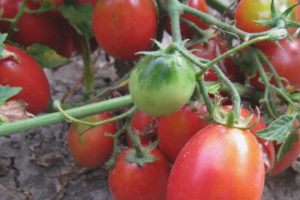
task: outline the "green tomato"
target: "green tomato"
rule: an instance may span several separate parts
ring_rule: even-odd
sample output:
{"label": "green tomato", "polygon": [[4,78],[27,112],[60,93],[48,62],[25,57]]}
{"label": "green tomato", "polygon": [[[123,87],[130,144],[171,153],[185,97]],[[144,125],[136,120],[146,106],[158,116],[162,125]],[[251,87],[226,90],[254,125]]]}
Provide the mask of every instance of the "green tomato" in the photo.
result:
{"label": "green tomato", "polygon": [[195,72],[193,68],[193,64],[177,52],[171,53],[173,54],[163,53],[162,55],[156,56],[149,55],[140,60],[131,75],[129,82],[129,90],[133,101],[138,109],[149,115],[156,116],[164,116],[169,115],[175,112],[188,102],[193,93],[195,85]]}

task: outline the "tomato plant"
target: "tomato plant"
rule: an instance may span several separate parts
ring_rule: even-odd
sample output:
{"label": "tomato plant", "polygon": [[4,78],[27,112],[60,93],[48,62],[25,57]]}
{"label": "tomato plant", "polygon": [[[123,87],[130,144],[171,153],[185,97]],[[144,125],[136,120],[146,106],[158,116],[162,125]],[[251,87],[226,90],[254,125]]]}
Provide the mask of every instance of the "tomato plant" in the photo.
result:
{"label": "tomato plant", "polygon": [[187,141],[197,132],[202,128],[203,128],[209,124],[205,119],[197,116],[201,114],[201,110],[194,110],[188,105],[186,105],[176,112],[168,116],[162,117],[159,120],[158,125],[157,136],[160,140],[159,145],[160,150],[165,154],[169,161],[174,162],[178,154]]}
{"label": "tomato plant", "polygon": [[0,85],[8,85],[12,87],[22,87],[22,91],[11,99],[19,100],[18,99],[25,101],[28,105],[26,109],[30,112],[34,114],[38,114],[45,110],[48,104],[50,96],[50,89],[48,81],[40,65],[31,57],[26,53],[20,49],[9,45],[5,45],[5,49],[14,55],[8,57],[0,59]]}
{"label": "tomato plant", "polygon": [[[208,13],[208,9],[207,4],[205,0],[188,0],[187,3],[187,5],[191,7],[206,13]],[[202,29],[206,29],[210,26],[207,24],[202,20],[190,14],[183,14],[179,17],[181,17],[193,23],[197,26]],[[192,29],[182,22],[181,24],[180,22],[180,27],[181,33],[183,38],[192,38],[193,34],[194,36],[194,32]],[[166,23],[165,27],[167,32],[170,34],[171,34],[171,26],[170,19],[168,16],[166,19]]]}
{"label": "tomato plant", "polygon": [[175,53],[173,54],[167,54],[160,56],[147,56],[140,60],[130,77],[129,84],[129,88],[132,98],[138,109],[152,116],[165,116],[174,113],[187,103],[193,92],[195,85],[195,73],[192,64],[180,54]]}
{"label": "tomato plant", "polygon": [[205,199],[209,200],[218,199],[238,200],[243,199],[259,200],[262,194],[264,183],[264,177],[265,173],[263,163],[263,157],[255,136],[249,132],[239,129],[214,124],[202,129],[191,138],[180,152],[172,168],[168,183],[167,192],[167,200],[182,199],[188,200],[193,199]]}
{"label": "tomato plant", "polygon": [[115,166],[109,173],[108,181],[112,195],[115,200],[138,200],[142,199],[147,200],[162,200],[166,199],[166,191],[168,179],[170,168],[168,163],[162,154],[157,149],[153,149],[150,155],[156,159],[154,162],[146,163],[140,167],[135,163],[128,162],[124,160],[133,155],[129,154],[135,154],[134,149],[125,149],[117,158]]}
{"label": "tomato plant", "polygon": [[[105,163],[109,158],[113,150],[113,138],[105,135],[107,133],[111,134],[115,134],[116,130],[116,126],[115,122],[108,123],[103,125],[92,128],[89,126],[80,124],[73,122],[69,129],[68,136],[69,148],[73,156],[77,163],[84,167],[93,168],[101,165]],[[107,113],[103,113],[95,115],[83,119],[90,122],[94,122],[111,118],[113,114]]]}
{"label": "tomato plant", "polygon": [[[152,0],[139,0],[135,1],[127,0],[123,1],[119,0],[115,1],[105,0],[97,3],[94,9],[92,21],[92,25],[96,39],[105,52],[118,59],[131,60],[138,57],[137,52],[147,50],[151,47],[152,43],[151,39],[155,39],[157,28],[157,18],[155,6]],[[146,21],[148,25],[144,25]]]}

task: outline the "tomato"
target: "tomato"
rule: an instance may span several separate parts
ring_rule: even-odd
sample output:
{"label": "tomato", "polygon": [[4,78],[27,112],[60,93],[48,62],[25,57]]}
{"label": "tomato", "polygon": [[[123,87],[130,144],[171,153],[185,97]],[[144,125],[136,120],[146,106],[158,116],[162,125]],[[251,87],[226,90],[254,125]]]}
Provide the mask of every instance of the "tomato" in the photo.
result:
{"label": "tomato", "polygon": [[50,89],[48,81],[40,65],[31,57],[20,49],[9,45],[5,45],[5,50],[9,51],[15,54],[16,58],[11,57],[5,58],[0,60],[0,85],[8,85],[12,87],[22,87],[22,91],[11,99],[17,100],[19,99],[25,101],[28,105],[26,109],[27,110],[32,113],[35,114],[41,113],[47,106],[49,101],[50,95]]}
{"label": "tomato", "polygon": [[[14,31],[10,39],[14,42],[18,43],[25,46],[28,46],[34,43],[38,43],[49,46],[55,50],[59,48],[61,41],[61,35],[59,27],[59,23],[55,20],[47,13],[43,13],[38,15],[36,14],[32,14],[24,13],[17,24],[18,30]],[[11,18],[15,17],[21,5],[22,0],[2,0],[0,3],[0,8],[4,8],[3,18]],[[7,32],[9,25],[9,23],[1,21],[0,24],[0,32]],[[31,9],[31,4],[27,4],[27,8]],[[35,28],[31,28],[34,23]]]}
{"label": "tomato", "polygon": [[[140,140],[142,144],[146,145],[149,144],[151,138],[155,135],[156,135],[157,130],[156,132],[158,121],[158,119],[157,118],[146,114],[141,111],[137,111],[133,117],[132,120],[131,125],[131,129],[133,134],[137,134],[140,136]],[[130,139],[127,134],[127,140],[129,145],[132,145],[132,143]]]}
{"label": "tomato", "polygon": [[[206,42],[195,45],[189,49],[193,50],[193,54],[201,58],[212,60],[219,56],[219,55],[224,53],[228,50],[226,44],[222,39],[218,37],[214,37]],[[235,66],[232,60],[228,57],[222,61],[222,64],[218,64],[218,65],[224,73],[231,81],[236,82],[240,82],[241,80],[237,66]],[[205,81],[217,81],[218,77],[216,73],[215,73],[213,69],[210,69],[206,71],[204,78]]]}
{"label": "tomato", "polygon": [[[298,141],[294,142],[289,152],[284,155],[280,160],[276,162],[274,168],[271,170],[270,175],[276,175],[284,171],[293,164],[293,163],[297,158],[300,153],[300,131],[299,129],[294,132],[298,135]],[[276,151],[278,151],[280,147],[280,145],[276,144],[275,147],[276,147]],[[295,123],[295,127],[299,126],[299,122],[297,120]]]}
{"label": "tomato", "polygon": [[166,191],[170,167],[168,163],[161,153],[156,149],[152,150],[151,155],[158,159],[154,162],[150,163],[146,163],[140,167],[135,163],[129,163],[120,158],[128,158],[129,154],[134,150],[130,149],[122,152],[117,158],[116,163],[112,171],[109,172],[108,180],[110,189],[114,200],[166,200]]}
{"label": "tomato", "polygon": [[260,200],[263,190],[265,173],[262,153],[254,135],[247,131],[235,128],[230,128],[223,125],[218,125],[214,124],[202,129],[189,140],[181,151],[176,160],[171,171],[167,188],[167,200],[188,200],[197,199],[214,200],[218,199],[227,200],[239,200],[243,199],[254,200]]}
{"label": "tomato", "polygon": [[172,54],[164,53],[160,56],[147,56],[138,62],[130,77],[129,84],[129,90],[134,103],[138,109],[149,115],[158,117],[169,115],[175,112],[188,102],[193,92],[195,85],[195,73],[192,63],[176,51]]}
{"label": "tomato", "polygon": [[[271,0],[241,0],[238,4],[235,13],[236,25],[238,28],[243,30],[247,32],[262,32],[270,29],[270,27],[263,26],[256,23],[255,22],[255,21],[262,20],[270,20],[271,18]],[[299,2],[296,0],[274,0],[275,6],[278,11],[282,12],[290,6],[297,4]],[[289,19],[292,20],[300,22],[300,9],[298,5],[293,12],[289,15]]]}
{"label": "tomato", "polygon": [[[207,4],[205,0],[188,0],[187,5],[190,7],[194,8],[203,12],[208,13],[208,9]],[[197,26],[202,29],[206,29],[210,26],[207,24],[202,20],[190,14],[182,14],[181,17],[192,22]],[[192,38],[193,34],[194,36],[194,31],[185,24],[182,22],[180,25],[181,34],[183,38]],[[167,17],[166,20],[166,24],[165,28],[168,33],[171,34],[171,28],[170,17]]]}
{"label": "tomato", "polygon": [[158,126],[157,135],[160,141],[159,144],[159,148],[168,159],[169,161],[174,162],[178,154],[187,141],[197,132],[202,128],[208,125],[208,122],[204,119],[199,117],[200,111],[194,110],[188,105],[186,105],[175,113],[168,116],[162,117],[159,119]]}
{"label": "tomato", "polygon": [[76,0],[79,2],[77,3],[84,4],[90,4],[94,7],[96,5],[97,1],[98,0]]}
{"label": "tomato", "polygon": [[155,5],[152,0],[138,0],[134,1],[128,0],[117,0],[113,1],[109,0],[102,0],[97,3],[94,9],[92,21],[92,26],[96,39],[105,52],[118,59],[131,60],[138,57],[137,52],[148,50],[152,44],[152,39],[155,39],[157,28],[157,18]]}
{"label": "tomato", "polygon": [[[300,39],[294,37],[293,40],[284,39],[279,41],[280,46],[274,45],[270,46],[260,47],[260,50],[269,58],[271,63],[276,71],[277,71],[278,75],[288,80],[290,85],[297,88],[300,88],[300,81],[299,77],[300,71]],[[250,79],[251,84],[260,89],[264,89],[264,85],[257,80],[259,76],[257,72],[256,78]],[[272,77],[271,83],[275,84],[275,81]],[[264,67],[265,71],[269,71],[265,65]]]}
{"label": "tomato", "polygon": [[[72,122],[68,132],[68,138],[69,148],[73,156],[77,163],[84,167],[93,168],[101,165],[105,163],[109,158],[113,150],[113,138],[111,137],[105,136],[106,133],[115,134],[117,130],[115,122],[108,123],[91,129],[86,131],[90,127],[86,125],[79,124],[74,122]],[[112,114],[108,113],[102,113],[100,114],[84,118],[85,121],[95,122],[108,119],[112,117]]]}

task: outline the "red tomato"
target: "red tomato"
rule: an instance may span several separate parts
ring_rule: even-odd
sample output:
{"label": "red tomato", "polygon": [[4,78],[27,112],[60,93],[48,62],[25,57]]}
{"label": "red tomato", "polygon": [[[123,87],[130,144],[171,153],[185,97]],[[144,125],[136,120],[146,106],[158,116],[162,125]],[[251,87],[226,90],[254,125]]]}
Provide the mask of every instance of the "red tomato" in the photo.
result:
{"label": "red tomato", "polygon": [[[296,38],[292,38],[294,39],[291,41],[287,39],[280,40],[280,46],[275,45],[269,46],[260,47],[260,49],[266,56],[270,58],[270,61],[273,66],[277,72],[279,76],[280,76],[288,80],[290,85],[291,85],[297,88],[300,88],[300,81],[299,77],[300,71],[300,39]],[[259,74],[255,78],[251,79],[251,84],[260,89],[264,89],[264,85],[258,81]],[[275,84],[275,80],[273,79],[272,78],[271,83]],[[269,71],[265,65],[264,67],[265,71]]]}
{"label": "red tomato", "polygon": [[[203,12],[208,13],[208,11],[207,4],[205,0],[189,0],[187,3],[188,6],[194,8]],[[181,17],[192,22],[197,26],[202,29],[206,29],[210,26],[207,24],[202,20],[190,14],[182,14]],[[194,34],[193,29],[189,28],[186,24],[182,23],[180,23],[181,34],[183,38],[192,38],[192,37]],[[166,30],[170,35],[171,33],[171,26],[170,19],[168,16],[166,19]]]}
{"label": "red tomato", "polygon": [[[292,165],[292,164],[297,158],[300,153],[300,131],[299,129],[294,132],[298,135],[298,141],[297,141],[293,143],[290,151],[283,156],[280,160],[276,162],[274,168],[271,170],[270,175],[276,175],[284,171],[289,167]],[[295,127],[298,126],[299,126],[299,122],[297,120],[295,123]],[[277,151],[279,149],[280,145],[275,145]]]}
{"label": "red tomato", "polygon": [[[219,55],[224,53],[228,50],[226,44],[221,38],[217,37],[216,37],[211,39],[206,43],[200,44],[198,44],[190,48],[191,50],[195,50],[197,51],[193,51],[193,54],[201,58],[212,60],[219,56]],[[225,61],[221,64],[217,64],[225,74],[230,80],[234,82],[241,81],[241,80],[237,66],[235,66],[232,60],[229,57],[223,60]],[[204,77],[204,80],[209,81],[217,81],[218,77],[216,73],[215,73],[213,69],[209,69],[206,73]]]}
{"label": "red tomato", "polygon": [[[108,123],[94,128],[86,131],[90,126],[80,124],[73,122],[70,127],[68,134],[68,138],[69,148],[73,156],[77,163],[84,167],[93,168],[101,165],[105,163],[109,158],[113,150],[113,138],[111,137],[105,136],[106,133],[115,134],[117,130],[115,122]],[[85,118],[83,119],[87,121],[95,122],[108,119],[112,117],[112,114],[108,113],[103,113]]]}
{"label": "red tomato", "polygon": [[[256,23],[255,22],[255,21],[260,20],[267,20],[271,19],[271,0],[241,0],[238,4],[235,12],[236,26],[240,29],[241,29],[247,32],[262,32],[267,30],[271,28],[269,27],[263,26]],[[298,3],[298,1],[296,0],[275,0],[274,3],[275,3],[275,7],[281,12],[282,12],[290,6],[291,6]],[[296,21],[300,22],[300,10],[299,6],[295,8],[295,10],[289,16],[290,19]]]}
{"label": "red tomato", "polygon": [[[151,141],[150,138],[154,135],[156,134],[157,124],[158,124],[158,120],[157,118],[146,114],[141,111],[137,111],[134,116],[131,123],[131,129],[133,133],[134,134],[138,133],[140,137],[141,143],[142,144],[147,145]],[[127,136],[127,140],[129,145],[132,145],[132,143],[128,135]]]}
{"label": "red tomato", "polygon": [[189,139],[198,131],[208,125],[208,122],[204,119],[199,117],[200,112],[192,110],[190,106],[186,105],[175,113],[165,117],[160,117],[158,124],[158,128],[157,135],[160,140],[159,145],[160,149],[168,159],[169,161],[174,162],[177,156],[182,148]]}
{"label": "red tomato", "polygon": [[98,1],[94,9],[92,21],[92,25],[96,39],[101,47],[110,55],[118,59],[130,60],[139,57],[135,54],[138,52],[147,50],[151,47],[152,43],[151,39],[155,39],[157,28],[157,18],[155,5],[152,0],[138,0],[134,1],[128,0],[117,0],[115,1],[107,0]]}
{"label": "red tomato", "polygon": [[9,45],[5,45],[5,49],[15,54],[16,56],[16,60],[12,57],[6,58],[0,60],[0,85],[8,85],[12,87],[21,87],[23,88],[21,92],[12,98],[16,100],[20,99],[26,102],[28,105],[26,109],[33,114],[37,114],[42,112],[47,106],[49,101],[50,95],[50,89],[48,81],[40,65],[31,57],[20,49]]}
{"label": "red tomato", "polygon": [[172,168],[167,187],[167,200],[188,200],[197,199],[214,200],[218,199],[227,200],[240,200],[244,199],[251,200],[260,200],[264,185],[264,179],[265,173],[262,153],[255,137],[252,133],[244,130],[214,124],[202,129],[191,138],[186,144],[178,156]]}
{"label": "red tomato", "polygon": [[140,167],[135,163],[129,163],[120,158],[128,158],[129,154],[132,154],[134,150],[130,149],[122,152],[117,158],[116,163],[112,171],[109,172],[108,180],[111,192],[114,200],[166,200],[166,191],[170,169],[170,167],[168,163],[161,153],[155,148],[150,155],[158,159],[155,162],[147,163]]}

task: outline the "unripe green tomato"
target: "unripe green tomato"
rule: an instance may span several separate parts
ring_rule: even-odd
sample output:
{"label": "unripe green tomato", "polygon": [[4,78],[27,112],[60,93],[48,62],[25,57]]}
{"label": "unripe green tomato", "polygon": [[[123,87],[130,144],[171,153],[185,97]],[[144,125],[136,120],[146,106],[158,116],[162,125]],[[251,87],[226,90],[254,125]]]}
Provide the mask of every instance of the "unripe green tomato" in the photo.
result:
{"label": "unripe green tomato", "polygon": [[195,85],[195,72],[193,68],[193,64],[180,54],[176,52],[171,54],[166,53],[162,53],[162,55],[156,56],[151,56],[149,55],[140,60],[131,75],[129,82],[129,90],[133,101],[138,109],[151,116],[164,116],[169,115],[175,112],[188,102],[193,93]]}

